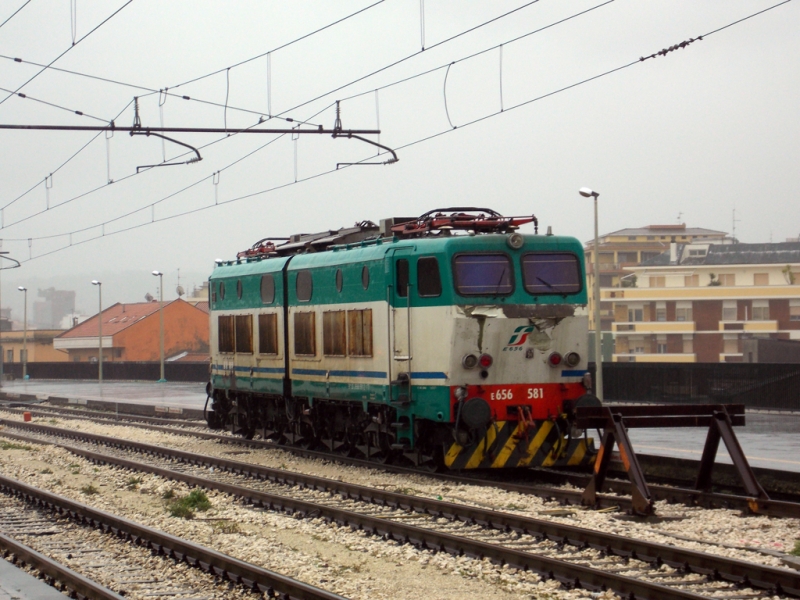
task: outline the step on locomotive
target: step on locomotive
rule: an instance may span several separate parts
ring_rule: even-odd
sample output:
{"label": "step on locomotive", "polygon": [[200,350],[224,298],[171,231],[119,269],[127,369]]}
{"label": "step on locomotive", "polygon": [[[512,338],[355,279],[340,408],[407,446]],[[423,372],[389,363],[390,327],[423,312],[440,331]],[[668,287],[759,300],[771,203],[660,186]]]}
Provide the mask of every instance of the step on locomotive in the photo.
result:
{"label": "step on locomotive", "polygon": [[[295,445],[384,462],[453,469],[587,465],[595,461],[594,441],[572,424],[576,406],[600,404],[592,392],[587,360],[587,296],[582,245],[573,237],[539,234],[536,216],[506,217],[486,208],[454,207],[430,211],[419,217],[383,219],[379,226],[367,220],[349,228],[260,240],[233,260],[219,261],[209,279],[212,358],[207,419],[210,427]],[[532,222],[534,234],[517,231]]]}

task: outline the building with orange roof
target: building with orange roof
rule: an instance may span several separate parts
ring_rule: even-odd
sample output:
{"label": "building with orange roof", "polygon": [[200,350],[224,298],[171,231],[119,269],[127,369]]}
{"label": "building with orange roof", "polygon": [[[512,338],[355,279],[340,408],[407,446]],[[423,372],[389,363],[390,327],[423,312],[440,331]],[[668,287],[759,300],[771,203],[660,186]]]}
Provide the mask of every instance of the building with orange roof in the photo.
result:
{"label": "building with orange roof", "polygon": [[[128,304],[116,303],[102,312],[70,329],[55,338],[53,344],[55,349],[67,353],[71,362],[97,361],[99,353],[99,318],[102,319],[103,361],[158,361],[160,357],[159,337],[160,329],[159,302],[144,302]],[[208,313],[180,299],[163,304],[165,358],[187,353],[194,355],[209,356],[209,320]]]}

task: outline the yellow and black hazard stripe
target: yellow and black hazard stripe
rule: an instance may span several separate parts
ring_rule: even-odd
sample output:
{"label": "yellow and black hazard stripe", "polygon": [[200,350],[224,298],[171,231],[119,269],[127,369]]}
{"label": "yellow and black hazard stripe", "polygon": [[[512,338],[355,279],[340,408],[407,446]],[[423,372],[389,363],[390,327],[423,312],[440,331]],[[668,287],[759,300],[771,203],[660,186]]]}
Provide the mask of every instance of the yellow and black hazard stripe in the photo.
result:
{"label": "yellow and black hazard stripe", "polygon": [[456,443],[451,446],[445,456],[445,465],[452,469],[503,468],[534,466],[556,466],[589,465],[594,461],[595,453],[592,440],[576,439],[568,439],[554,421],[546,420],[533,423],[518,421],[500,421],[490,424],[482,437],[466,447]]}

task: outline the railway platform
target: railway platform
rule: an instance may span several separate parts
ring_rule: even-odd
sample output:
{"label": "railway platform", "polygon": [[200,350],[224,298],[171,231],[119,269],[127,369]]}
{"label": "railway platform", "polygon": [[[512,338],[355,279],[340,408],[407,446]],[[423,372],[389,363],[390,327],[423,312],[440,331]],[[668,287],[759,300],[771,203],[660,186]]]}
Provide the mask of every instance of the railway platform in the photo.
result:
{"label": "railway platform", "polygon": [[22,570],[4,559],[0,559],[0,600],[64,600],[65,596],[57,590],[39,579]]}

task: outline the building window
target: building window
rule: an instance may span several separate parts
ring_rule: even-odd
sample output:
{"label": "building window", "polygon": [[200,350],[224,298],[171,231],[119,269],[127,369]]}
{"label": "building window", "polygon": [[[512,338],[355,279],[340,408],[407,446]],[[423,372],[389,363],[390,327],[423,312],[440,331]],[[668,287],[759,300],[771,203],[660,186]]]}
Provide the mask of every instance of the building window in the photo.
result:
{"label": "building window", "polygon": [[235,315],[235,347],[237,353],[253,353],[252,321],[252,315]]}
{"label": "building window", "polygon": [[350,356],[373,356],[372,339],[372,309],[365,309],[363,310],[352,310],[347,312],[349,345],[348,349]]}
{"label": "building window", "polygon": [[665,322],[667,319],[667,312],[665,307],[657,307],[656,310],[656,321]]}
{"label": "building window", "polygon": [[299,312],[294,314],[294,338],[295,354],[298,356],[316,356],[315,320],[315,313],[311,312]]}
{"label": "building window", "polygon": [[275,296],[275,282],[272,274],[266,274],[261,277],[261,283],[260,290],[262,302],[264,304],[270,304],[274,302]]}
{"label": "building window", "polygon": [[643,308],[628,308],[628,322],[643,322]]}
{"label": "building window", "polygon": [[699,274],[684,276],[684,287],[699,287]]}
{"label": "building window", "polygon": [[769,312],[769,306],[768,302],[760,301],[754,301],[752,309],[752,320],[761,321],[766,321],[770,319]]}
{"label": "building window", "polygon": [[791,321],[800,321],[800,305],[795,306],[793,305],[789,307],[790,322]]}
{"label": "building window", "polygon": [[298,301],[305,302],[309,301],[311,299],[313,290],[313,284],[312,275],[309,270],[304,270],[297,273],[296,284],[296,292]]}
{"label": "building window", "polygon": [[683,342],[683,353],[690,354],[694,353],[693,346],[693,340],[691,339],[684,339]]}
{"label": "building window", "polygon": [[686,321],[690,322],[693,320],[692,309],[691,307],[680,307],[676,309],[676,321]]}
{"label": "building window", "polygon": [[737,321],[737,307],[735,302],[730,302],[732,303],[724,302],[722,310],[722,321]]}
{"label": "building window", "polygon": [[657,353],[660,354],[666,354],[667,352],[667,346],[666,342],[658,342],[657,345]]}
{"label": "building window", "polygon": [[263,313],[258,315],[259,339],[259,352],[262,354],[267,354],[278,355],[278,349],[277,314],[273,313],[269,314]]}
{"label": "building window", "polygon": [[731,287],[735,286],[735,274],[720,274],[718,278],[721,286]]}
{"label": "building window", "polygon": [[222,315],[218,317],[218,349],[220,353],[233,353],[235,349],[235,340],[234,319],[234,315]]}
{"label": "building window", "polygon": [[765,286],[769,285],[769,273],[754,273],[754,285],[759,286]]}
{"label": "building window", "polygon": [[617,259],[619,263],[634,263],[638,262],[638,257],[636,252],[617,252]]}
{"label": "building window", "polygon": [[419,259],[417,263],[417,289],[419,297],[437,297],[441,295],[442,289],[438,260],[434,257],[425,257]]}
{"label": "building window", "polygon": [[739,353],[739,339],[723,339],[723,354],[735,354]]}
{"label": "building window", "polygon": [[345,311],[325,311],[323,314],[323,354],[326,356],[345,356],[346,348],[346,332],[345,325],[346,315]]}
{"label": "building window", "polygon": [[649,279],[651,288],[665,288],[665,276],[651,276]]}

